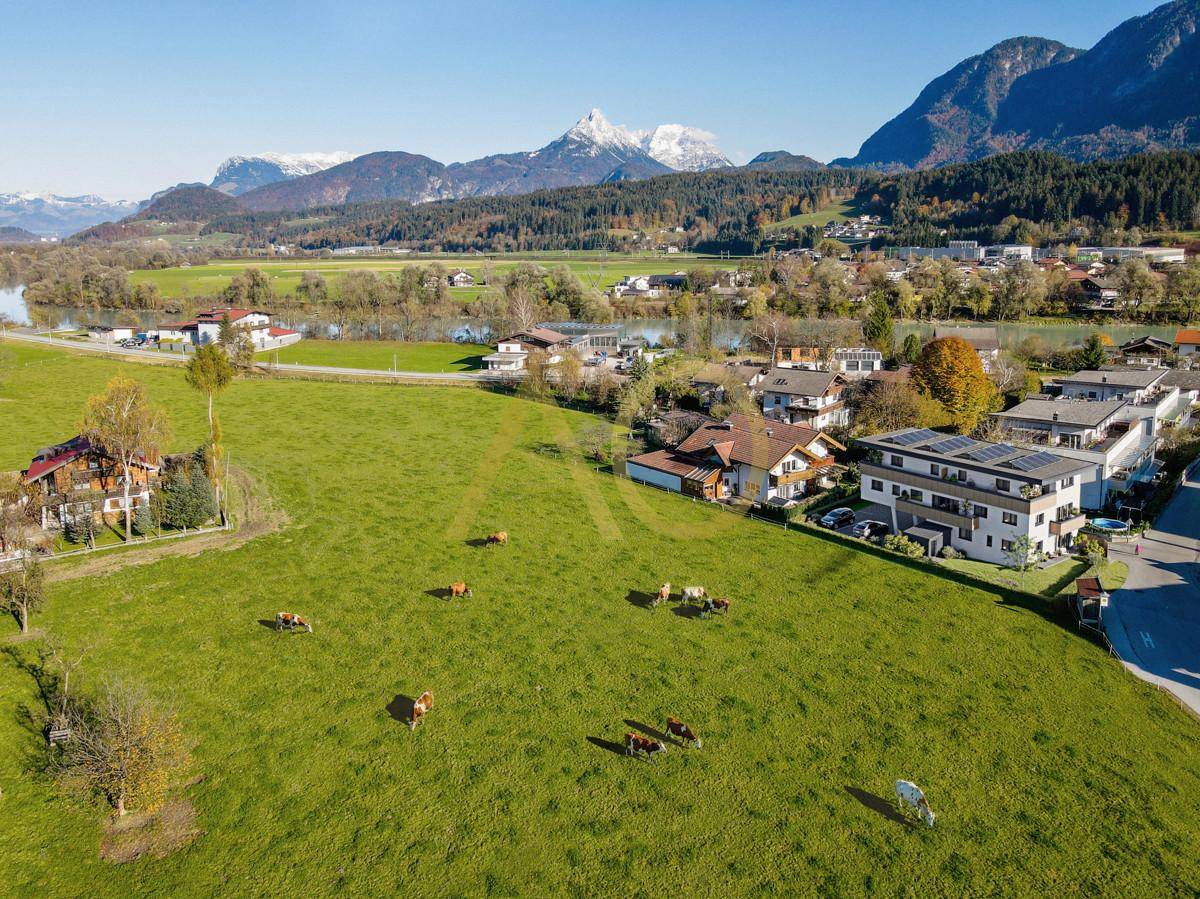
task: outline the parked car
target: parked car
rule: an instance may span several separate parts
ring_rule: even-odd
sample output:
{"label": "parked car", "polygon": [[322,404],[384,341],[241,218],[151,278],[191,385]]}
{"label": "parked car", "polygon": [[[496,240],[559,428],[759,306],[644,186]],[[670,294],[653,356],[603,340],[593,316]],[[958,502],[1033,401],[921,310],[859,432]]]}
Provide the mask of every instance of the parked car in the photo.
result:
{"label": "parked car", "polygon": [[856,523],[851,532],[853,536],[866,539],[872,539],[884,536],[890,533],[890,527],[883,522],[872,520],[866,520]]}
{"label": "parked car", "polygon": [[596,355],[592,355],[585,358],[584,363],[588,366],[596,366],[601,365],[604,360],[601,356]]}
{"label": "parked car", "polygon": [[844,507],[840,507],[830,511],[820,518],[820,524],[828,528],[838,529],[854,523],[855,518],[854,513],[851,509]]}

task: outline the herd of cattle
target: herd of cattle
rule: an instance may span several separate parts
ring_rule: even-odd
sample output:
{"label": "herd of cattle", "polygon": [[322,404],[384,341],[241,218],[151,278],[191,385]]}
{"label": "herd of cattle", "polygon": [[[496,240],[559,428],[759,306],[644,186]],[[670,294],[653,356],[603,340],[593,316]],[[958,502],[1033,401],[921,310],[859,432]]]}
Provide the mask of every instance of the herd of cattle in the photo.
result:
{"label": "herd of cattle", "polygon": [[[898,806],[906,812],[910,809],[922,818],[928,826],[933,827],[935,817],[922,790],[910,781],[898,780],[895,785]],[[637,756],[652,761],[667,750],[666,741],[629,731],[624,734],[624,751],[626,756]],[[683,604],[688,606],[700,602],[700,617],[705,618],[716,611],[728,615],[730,599],[710,597],[703,586],[689,586],[682,589],[680,596]],[[668,718],[664,731],[667,737],[678,741],[682,746],[700,749],[703,744],[690,727],[673,716]],[[433,693],[427,689],[413,702],[408,723],[413,731],[433,707]],[[312,625],[301,616],[288,612],[277,612],[275,620],[276,630],[302,630],[312,634]],[[472,590],[463,580],[448,585],[448,598],[472,597]],[[671,597],[671,583],[664,583],[650,601],[650,607],[654,608]],[[488,536],[483,543],[485,547],[508,545],[507,531],[500,531]]]}

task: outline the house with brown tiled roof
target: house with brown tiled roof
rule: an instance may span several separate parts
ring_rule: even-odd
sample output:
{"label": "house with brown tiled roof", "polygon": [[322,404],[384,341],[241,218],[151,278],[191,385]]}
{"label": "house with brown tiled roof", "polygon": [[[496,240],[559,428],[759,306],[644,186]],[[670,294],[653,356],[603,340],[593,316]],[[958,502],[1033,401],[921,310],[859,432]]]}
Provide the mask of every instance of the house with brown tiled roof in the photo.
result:
{"label": "house with brown tiled roof", "polygon": [[1200,353],[1200,329],[1195,329],[1183,328],[1178,330],[1173,341],[1176,353],[1180,356],[1191,356]]}
{"label": "house with brown tiled roof", "polygon": [[772,369],[762,383],[764,416],[793,425],[804,425],[819,430],[849,426],[851,414],[844,397],[849,382],[841,373],[777,367]]}
{"label": "house with brown tiled roof", "polygon": [[724,420],[705,424],[698,428],[673,450],[661,450],[626,459],[626,473],[631,478],[698,498],[718,500],[740,497],[756,503],[785,505],[811,491],[815,486],[831,486],[838,470],[835,453],[846,448],[824,433],[811,428],[767,420],[761,417],[735,413]]}
{"label": "house with brown tiled roof", "polygon": [[487,369],[503,371],[518,371],[525,368],[529,354],[533,352],[545,352],[550,363],[561,362],[562,354],[570,348],[571,336],[544,327],[536,326],[515,333],[498,341],[496,353],[485,356],[483,360]]}

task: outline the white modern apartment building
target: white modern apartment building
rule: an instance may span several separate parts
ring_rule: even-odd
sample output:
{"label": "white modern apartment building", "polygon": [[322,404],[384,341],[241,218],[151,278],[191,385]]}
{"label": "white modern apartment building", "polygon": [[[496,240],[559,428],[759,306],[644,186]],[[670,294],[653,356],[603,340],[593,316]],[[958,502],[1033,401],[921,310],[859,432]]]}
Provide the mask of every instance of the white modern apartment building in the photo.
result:
{"label": "white modern apartment building", "polygon": [[1156,404],[1162,399],[1161,394],[1170,392],[1170,388],[1164,388],[1163,382],[1168,369],[1156,368],[1147,370],[1139,369],[1112,369],[1079,371],[1071,375],[1055,377],[1051,382],[1060,387],[1063,397],[1092,400],[1120,399],[1133,404]]}
{"label": "white modern apartment building", "polygon": [[1050,555],[1068,548],[1086,520],[1079,510],[1081,478],[1092,466],[1088,463],[1051,454],[922,429],[909,428],[859,439],[869,458],[860,465],[862,498],[889,508],[893,530],[917,540],[933,555],[948,546],[971,558],[1001,564],[1020,537],[1028,536],[1034,549]]}
{"label": "white modern apartment building", "polygon": [[1116,494],[1126,492],[1133,483],[1150,479],[1155,471],[1156,419],[1152,411],[1119,398],[1102,400],[1031,398],[1006,411],[992,414],[992,418],[1005,429],[1009,443],[1042,448],[1056,455],[1088,464],[1091,468],[1080,476],[1080,505],[1086,509],[1100,509]]}

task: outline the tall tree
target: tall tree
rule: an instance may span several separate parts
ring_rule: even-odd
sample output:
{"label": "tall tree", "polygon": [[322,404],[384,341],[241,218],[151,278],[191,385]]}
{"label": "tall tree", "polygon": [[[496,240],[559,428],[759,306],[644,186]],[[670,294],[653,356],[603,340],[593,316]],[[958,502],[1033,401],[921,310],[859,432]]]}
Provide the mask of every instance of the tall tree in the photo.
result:
{"label": "tall tree", "polygon": [[913,381],[916,386],[941,403],[950,415],[957,430],[965,434],[973,430],[985,414],[995,408],[998,398],[996,388],[983,370],[981,361],[971,345],[959,337],[945,337],[930,341],[923,349],[920,357],[913,367]]}
{"label": "tall tree", "polygon": [[221,483],[220,478],[220,460],[222,453],[219,441],[219,429],[214,419],[213,403],[215,395],[225,390],[233,380],[234,369],[224,349],[211,343],[201,346],[188,362],[185,371],[185,379],[188,385],[206,396],[209,430],[209,451],[206,457],[210,464],[209,474],[215,487],[218,508],[220,504]]}
{"label": "tall tree", "polygon": [[868,297],[868,312],[862,328],[863,336],[869,345],[884,354],[885,358],[890,358],[895,348],[894,335],[894,321],[886,294],[881,290],[872,290]]}
{"label": "tall tree", "polygon": [[83,418],[83,432],[88,439],[118,461],[123,473],[122,484],[124,499],[125,539],[130,541],[132,534],[132,511],[130,503],[130,491],[133,480],[133,468],[139,459],[152,460],[157,456],[160,447],[168,438],[169,434],[165,411],[149,402],[143,385],[122,374],[117,374],[109,381],[103,394],[91,396],[86,403]]}
{"label": "tall tree", "polygon": [[1099,370],[1107,358],[1104,340],[1101,334],[1093,331],[1085,340],[1079,354],[1080,368],[1086,370]]}

